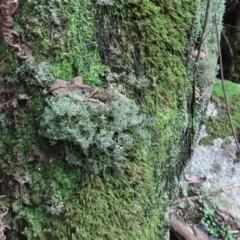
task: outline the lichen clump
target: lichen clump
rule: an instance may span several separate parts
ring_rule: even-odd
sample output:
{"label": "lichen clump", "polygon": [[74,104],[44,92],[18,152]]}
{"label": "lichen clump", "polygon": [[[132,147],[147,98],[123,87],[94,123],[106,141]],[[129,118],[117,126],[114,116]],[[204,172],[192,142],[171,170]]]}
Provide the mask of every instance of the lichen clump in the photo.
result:
{"label": "lichen clump", "polygon": [[132,101],[124,97],[120,97],[115,95],[109,91],[109,105],[102,104],[101,102],[91,101],[85,96],[77,92],[70,93],[69,97],[63,96],[52,96],[47,100],[48,106],[45,110],[41,118],[41,129],[40,134],[48,138],[54,143],[64,141],[66,153],[66,159],[70,164],[79,166],[85,171],[97,174],[107,168],[119,170],[125,154],[128,151],[134,146],[134,142],[144,139],[146,142],[151,139],[146,128],[147,122],[145,118],[139,114],[139,107]]}

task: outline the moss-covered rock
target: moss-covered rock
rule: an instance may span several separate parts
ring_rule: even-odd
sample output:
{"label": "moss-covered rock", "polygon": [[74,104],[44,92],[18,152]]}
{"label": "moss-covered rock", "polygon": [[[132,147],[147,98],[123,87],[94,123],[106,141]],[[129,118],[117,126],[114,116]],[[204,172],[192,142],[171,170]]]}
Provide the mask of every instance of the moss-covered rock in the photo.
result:
{"label": "moss-covered rock", "polygon": [[[214,139],[219,138],[225,138],[233,135],[226,109],[226,103],[224,98],[224,94],[221,80],[217,80],[214,86],[212,95],[211,99],[215,104],[218,111],[217,116],[205,116],[204,122],[206,125],[206,130],[209,135],[202,139],[200,143],[206,145],[212,145]],[[240,97],[240,85],[226,80],[224,82],[228,100],[228,104],[230,109],[230,113],[231,113],[233,125],[237,134],[239,135],[240,125],[240,101],[239,103]]]}

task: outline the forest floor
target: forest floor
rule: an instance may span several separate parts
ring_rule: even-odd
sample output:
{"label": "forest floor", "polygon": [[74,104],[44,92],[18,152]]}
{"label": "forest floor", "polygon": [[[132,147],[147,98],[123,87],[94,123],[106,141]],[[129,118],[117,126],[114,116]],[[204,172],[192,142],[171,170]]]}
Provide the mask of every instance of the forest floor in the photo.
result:
{"label": "forest floor", "polygon": [[[200,131],[192,157],[184,171],[179,186],[179,195],[180,200],[175,201],[173,204],[176,211],[175,215],[191,225],[195,223],[195,228],[193,227],[193,234],[198,238],[195,232],[197,227],[203,235],[205,231],[205,237],[199,239],[218,239],[239,239],[240,235],[240,208],[239,204],[240,200],[240,165],[236,142],[226,129],[228,126],[224,119],[226,116],[222,104],[223,99],[215,97],[221,95],[218,88],[219,82],[214,87],[212,96],[207,108],[204,119],[204,123],[201,127]],[[225,81],[229,95],[229,101],[235,128],[238,133],[239,127],[239,121],[237,116],[239,112],[238,103],[230,100],[240,96],[239,91],[239,85]],[[222,126],[210,129],[214,126],[209,121]],[[183,239],[195,239],[190,237],[188,232]],[[214,136],[210,135],[214,129]],[[223,133],[229,133],[223,137]],[[174,217],[172,222],[177,221]],[[234,94],[230,96],[233,92],[232,89],[234,89]],[[225,128],[223,123],[225,122]],[[172,227],[174,229],[174,223]]]}
{"label": "forest floor", "polygon": [[[240,164],[237,160],[237,147],[233,137],[231,136],[224,138],[218,138],[214,139],[214,145],[210,146],[205,146],[200,144],[200,140],[207,136],[206,127],[205,125],[202,125],[197,143],[192,157],[189,164],[185,170],[186,173],[200,177],[203,177],[207,180],[202,184],[202,188],[206,191],[215,191],[217,190],[233,184],[240,183]],[[240,188],[233,188],[216,195],[212,200],[216,203],[222,203],[224,207],[228,208],[230,212],[240,218],[240,208],[239,204],[240,200]],[[207,109],[206,116],[213,116],[218,113],[214,103],[210,102]]]}

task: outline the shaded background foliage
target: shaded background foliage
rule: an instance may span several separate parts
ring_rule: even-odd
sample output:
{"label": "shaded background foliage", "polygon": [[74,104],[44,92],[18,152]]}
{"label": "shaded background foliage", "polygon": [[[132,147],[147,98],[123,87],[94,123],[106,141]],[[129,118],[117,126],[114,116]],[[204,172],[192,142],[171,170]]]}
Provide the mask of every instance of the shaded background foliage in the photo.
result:
{"label": "shaded background foliage", "polygon": [[[223,59],[223,66],[225,78],[232,81],[239,83],[240,81],[239,77],[240,73],[240,16],[240,5],[239,1],[226,0],[226,10],[223,21],[224,21],[224,28],[222,32],[222,39],[221,44]],[[217,76],[220,78],[220,75]]]}

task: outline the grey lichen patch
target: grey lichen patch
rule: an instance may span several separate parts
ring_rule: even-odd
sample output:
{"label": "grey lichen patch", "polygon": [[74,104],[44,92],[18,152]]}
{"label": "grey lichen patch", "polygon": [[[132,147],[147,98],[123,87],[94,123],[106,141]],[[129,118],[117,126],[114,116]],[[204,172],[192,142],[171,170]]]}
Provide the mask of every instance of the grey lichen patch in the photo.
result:
{"label": "grey lichen patch", "polygon": [[[127,155],[127,152],[132,151],[135,142],[144,139],[146,145],[150,143],[149,129],[146,128],[151,126],[147,119],[139,114],[139,107],[132,101],[128,99],[123,95],[121,97],[111,90],[105,93],[109,97],[108,104],[101,101],[101,97],[98,99],[91,98],[89,94],[83,93],[79,91],[70,92],[68,97],[59,95],[51,97],[47,100],[48,106],[45,110],[41,118],[41,134],[49,139],[53,142],[64,141],[66,149],[66,159],[70,165],[79,166],[85,173],[89,172],[97,175],[108,168],[115,170],[120,170],[123,161]],[[144,152],[143,147],[140,151]]]}

